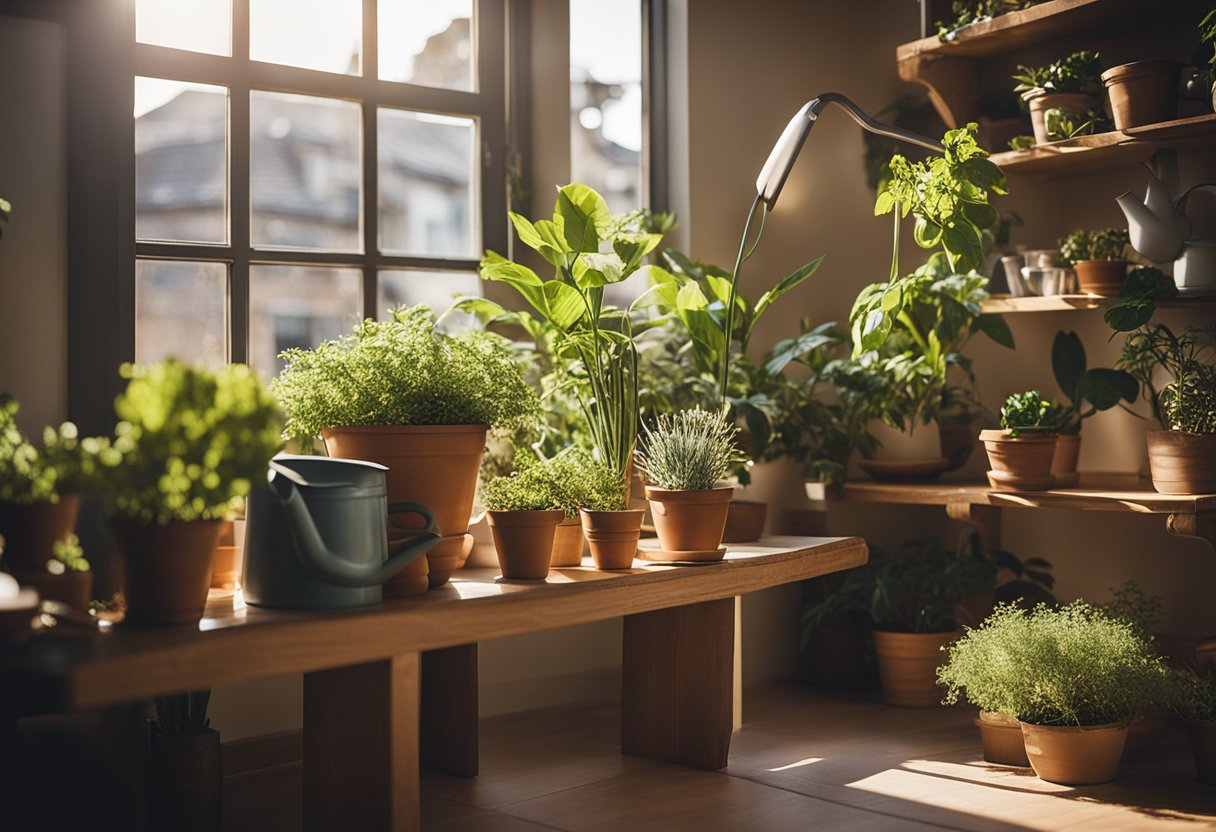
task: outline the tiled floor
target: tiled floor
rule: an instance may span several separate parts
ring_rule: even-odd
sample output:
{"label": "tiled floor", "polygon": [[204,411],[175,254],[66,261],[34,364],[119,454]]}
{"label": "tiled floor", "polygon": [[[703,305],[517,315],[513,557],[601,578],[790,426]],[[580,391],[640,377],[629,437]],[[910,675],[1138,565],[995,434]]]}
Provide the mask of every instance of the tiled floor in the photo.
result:
{"label": "tiled floor", "polygon": [[[911,710],[886,707],[874,695],[826,696],[788,685],[748,692],[745,727],[733,740],[729,768],[712,773],[622,756],[617,748],[617,710],[607,706],[513,715],[482,721],[482,775],[469,780],[427,774],[422,782],[424,827],[445,832],[522,832],[547,829],[613,832],[836,830],[1099,830],[1216,829],[1216,787],[1198,785],[1182,730],[1124,760],[1119,779],[1105,786],[1072,789],[1043,783],[1029,771],[983,764],[971,712],[962,708]],[[299,768],[291,766],[230,779],[226,795],[227,830],[299,829]]]}

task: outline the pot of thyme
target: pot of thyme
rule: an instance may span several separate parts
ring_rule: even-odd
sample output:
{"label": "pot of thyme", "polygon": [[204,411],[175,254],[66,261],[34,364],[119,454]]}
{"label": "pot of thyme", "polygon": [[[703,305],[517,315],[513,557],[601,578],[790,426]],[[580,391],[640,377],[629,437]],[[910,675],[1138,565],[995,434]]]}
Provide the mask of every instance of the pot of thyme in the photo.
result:
{"label": "pot of thyme", "polygon": [[1055,487],[1074,487],[1079,479],[1077,469],[1083,421],[1099,412],[1109,410],[1123,403],[1133,404],[1139,395],[1140,385],[1136,378],[1124,370],[1105,368],[1088,368],[1085,350],[1080,338],[1075,333],[1059,331],[1053,339],[1051,359],[1054,378],[1068,403],[1059,407],[1058,439],[1054,452],[1051,472],[1055,478]]}
{"label": "pot of thyme", "polygon": [[1001,429],[981,430],[980,440],[984,443],[991,468],[987,473],[990,485],[996,490],[1029,491],[1047,490],[1053,486],[1054,478],[1051,472],[1063,414],[1058,406],[1043,398],[1037,389],[1009,396],[1001,410]]}
{"label": "pot of thyme", "polygon": [[111,529],[122,555],[123,589],[127,604],[126,621],[134,624],[157,625],[194,624],[201,619],[210,585],[212,561],[222,522],[237,499],[247,496],[253,483],[265,481],[269,460],[280,447],[281,422],[277,407],[256,373],[246,365],[231,365],[213,371],[171,359],[151,365],[124,365],[121,371],[129,383],[114,403],[119,422],[112,440],[94,442],[84,451],[104,472]]}
{"label": "pot of thyme", "polygon": [[1079,229],[1058,240],[1061,265],[1074,268],[1081,293],[1110,297],[1118,296],[1126,276],[1129,262],[1126,258],[1126,251],[1131,242],[1127,229],[1108,228],[1094,231]]}
{"label": "pot of thyme", "polygon": [[219,832],[223,826],[223,765],[219,731],[211,727],[206,713],[210,696],[209,689],[155,699],[156,718],[150,724],[150,763],[148,771],[148,809],[150,828],[186,832]]}
{"label": "pot of thyme", "polygon": [[[1019,66],[1012,78],[1019,83],[1014,89],[1029,106],[1034,136],[1038,144],[1045,144],[1052,140],[1047,128],[1046,113],[1050,110],[1069,115],[1073,120],[1087,121],[1087,114],[1098,112],[1101,106],[1100,97],[1102,91],[1100,59],[1096,51],[1079,51],[1042,67]],[[1068,132],[1082,132],[1075,127]]]}
{"label": "pot of thyme", "polygon": [[875,571],[871,610],[875,651],[885,701],[891,705],[906,707],[933,707],[941,702],[942,692],[935,681],[942,647],[961,636],[955,606],[965,597],[992,591],[996,581],[996,568],[985,558],[968,554],[961,555],[935,542],[910,541],[902,546],[900,551],[880,564]]}
{"label": "pot of thyme", "polygon": [[595,568],[602,570],[621,570],[631,568],[637,552],[644,510],[629,508],[628,484],[612,468],[593,460],[583,471],[580,479],[575,485],[578,490],[580,507],[579,511],[583,532],[586,538]]}
{"label": "pot of thyme", "polygon": [[664,560],[721,560],[726,550],[720,546],[734,489],[732,485],[718,485],[732,464],[743,457],[736,444],[737,429],[718,413],[696,408],[659,416],[654,427],[644,426],[644,439],[637,457],[648,482],[645,492],[649,502]]}
{"label": "pot of thyme", "polygon": [[[364,320],[350,333],[310,350],[291,349],[281,354],[287,364],[271,387],[287,415],[285,437],[308,449],[319,434],[330,457],[371,461],[387,467],[388,502],[414,502],[427,506],[438,521],[444,540],[426,554],[431,588],[445,584],[468,551],[468,528],[488,429],[513,430],[539,417],[539,400],[526,381],[514,351],[505,337],[473,330],[449,336],[437,328],[435,316],[427,306],[390,308],[385,320]],[[384,585],[385,597],[411,593],[413,571],[406,569]],[[390,531],[412,536],[422,529],[422,521],[409,515],[389,519]]]}
{"label": "pot of thyme", "polygon": [[488,481],[481,488],[481,499],[487,510],[487,516],[503,578],[510,579],[545,579],[549,571],[557,525],[565,516],[558,486],[544,466],[536,464]]}
{"label": "pot of thyme", "polygon": [[1210,671],[1202,675],[1190,669],[1175,670],[1172,677],[1171,706],[1175,713],[1185,721],[1198,779],[1203,783],[1216,784],[1216,677]]}

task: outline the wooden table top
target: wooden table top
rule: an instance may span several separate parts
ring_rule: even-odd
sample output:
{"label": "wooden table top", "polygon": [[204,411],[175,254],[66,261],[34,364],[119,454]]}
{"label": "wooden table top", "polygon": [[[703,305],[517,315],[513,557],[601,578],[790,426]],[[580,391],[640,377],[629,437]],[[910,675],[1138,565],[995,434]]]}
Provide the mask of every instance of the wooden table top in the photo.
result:
{"label": "wooden table top", "polygon": [[867,560],[866,544],[858,538],[769,537],[753,544],[731,544],[723,562],[685,567],[636,562],[631,570],[606,572],[587,566],[552,570],[546,581],[506,581],[493,569],[458,569],[450,584],[414,598],[392,599],[372,607],[319,611],[276,610],[243,605],[239,597],[214,594],[198,627],[158,628],[117,627],[96,633],[64,628],[35,635],[26,644],[0,648],[0,691],[20,713],[32,707],[69,710],[103,706],[248,680],[377,661],[403,653],[441,648],[734,596],[858,566]]}

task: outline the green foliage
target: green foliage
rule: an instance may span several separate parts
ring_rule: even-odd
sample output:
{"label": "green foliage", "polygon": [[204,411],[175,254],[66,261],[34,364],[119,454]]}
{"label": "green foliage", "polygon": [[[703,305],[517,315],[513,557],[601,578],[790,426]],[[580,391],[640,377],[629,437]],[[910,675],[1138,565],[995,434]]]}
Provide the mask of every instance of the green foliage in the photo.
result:
{"label": "green foliage", "polygon": [[1014,91],[1021,92],[1038,89],[1056,93],[1075,93],[1098,94],[1102,93],[1100,54],[1093,51],[1078,51],[1045,66],[1035,68],[1020,66],[1012,78],[1019,82]]}
{"label": "green foliage", "polygon": [[644,426],[645,439],[637,454],[637,461],[651,482],[661,488],[672,490],[697,491],[709,490],[724,476],[732,464],[743,459],[735,440],[739,430],[719,414],[697,408],[659,416],[654,427]]}
{"label": "green foliage", "polygon": [[1010,150],[1019,151],[1024,151],[1029,150],[1037,145],[1037,141],[1033,135],[1018,135],[1009,140],[1008,145]]}
{"label": "green foliage", "polygon": [[[1203,434],[1216,433],[1216,325],[1188,326],[1178,335],[1164,324],[1159,324],[1144,326],[1129,335],[1125,341],[1119,365],[1140,381],[1155,417],[1168,429]],[[1158,389],[1155,377],[1159,370],[1164,372],[1167,382]]]}
{"label": "green foliage", "polygon": [[591,460],[580,470],[578,479],[570,480],[573,486],[572,499],[581,508],[596,511],[621,511],[629,509],[629,481],[623,479],[611,468],[597,461]]}
{"label": "green foliage", "polygon": [[176,736],[195,736],[207,733],[209,726],[209,720],[206,715],[211,690],[204,690],[155,699],[156,721],[156,729],[161,735]]}
{"label": "green foliage", "polygon": [[1201,675],[1190,669],[1180,669],[1172,671],[1170,679],[1170,693],[1169,700],[1172,708],[1183,720],[1206,721],[1216,721],[1216,677],[1209,673]]}
{"label": "green foliage", "polygon": [[982,709],[1012,715],[1024,722],[1043,725],[1101,725],[1131,718],[1151,706],[1164,703],[1169,695],[1167,671],[1148,643],[1131,625],[1081,601],[1058,608],[1040,605],[1028,613],[1011,605],[1001,605],[980,625],[946,648],[949,659],[938,671],[938,681],[947,687],[946,703],[954,703],[962,696]]}
{"label": "green foliage", "polygon": [[1048,400],[1043,399],[1039,391],[1032,390],[1021,393],[1010,395],[1001,409],[1001,426],[1009,431],[1011,436],[1017,436],[1022,433],[1045,432],[1059,432],[1066,416],[1062,409]]}
{"label": "green foliage", "polygon": [[1129,272],[1117,298],[1108,307],[1104,313],[1104,321],[1117,332],[1130,332],[1147,324],[1154,314],[1157,300],[1171,299],[1179,295],[1175,282],[1159,270],[1151,267],[1136,267]]}
{"label": "green foliage", "polygon": [[874,591],[876,575],[879,564],[885,562],[888,556],[876,547],[870,546],[870,560],[865,564],[855,568],[830,574],[803,582],[803,594],[800,612],[801,647],[805,650],[813,634],[818,630],[831,627],[835,623],[846,617],[865,620],[868,626]]}
{"label": "green foliage", "polygon": [[885,189],[879,192],[874,211],[876,216],[894,212],[895,240],[891,277],[894,284],[898,273],[898,241],[900,220],[911,213],[915,216],[914,239],[921,248],[930,249],[941,247],[949,259],[950,268],[957,273],[966,273],[980,267],[984,253],[984,232],[998,222],[999,214],[988,202],[989,193],[1003,194],[1007,192],[1005,177],[998,167],[987,159],[988,153],[976,143],[977,124],[971,123],[964,127],[946,132],[943,140],[944,154],[915,164],[898,154],[891,159],[891,177]]}
{"label": "green foliage", "polygon": [[954,0],[951,9],[955,16],[954,20],[948,23],[936,22],[939,38],[943,43],[953,41],[958,37],[960,30],[966,26],[979,21],[993,18],[1011,12],[1028,8],[1045,0]]}
{"label": "green foliage", "polygon": [[114,402],[119,420],[112,442],[99,440],[85,449],[86,456],[97,464],[104,477],[104,496],[118,514],[146,523],[223,519],[234,501],[248,494],[253,482],[264,479],[270,457],[280,448],[280,417],[274,402],[255,372],[245,365],[230,365],[218,370],[199,368],[171,359],[156,364],[123,366],[122,373],[129,381],[125,390]]}
{"label": "green foliage", "polygon": [[473,331],[451,336],[437,331],[434,315],[426,305],[390,309],[387,321],[364,320],[351,333],[324,343],[313,350],[292,349],[281,353],[287,364],[271,387],[288,417],[284,435],[309,447],[323,427],[361,425],[483,424],[506,429],[524,426],[538,417],[539,400],[527,384],[510,343],[495,334]]}
{"label": "green foliage", "polygon": [[999,603],[1011,603],[1029,610],[1039,603],[1055,604],[1056,600],[1052,592],[1054,588],[1054,576],[1051,572],[1053,564],[1040,557],[1030,557],[1023,559],[1008,550],[993,548],[986,551],[986,555],[997,569],[1006,571],[1013,577],[1005,580],[999,580],[994,595],[994,600]]}
{"label": "green foliage", "polygon": [[904,544],[896,555],[881,562],[876,570],[871,605],[871,613],[877,629],[910,632],[947,632],[957,627],[954,607],[963,597],[990,590],[995,586],[996,569],[986,558],[970,555],[960,555],[935,542],[912,541]]}
{"label": "green foliage", "polygon": [[53,546],[54,560],[47,563],[48,570],[54,574],[62,574],[66,572],[84,572],[90,570],[90,564],[84,556],[84,551],[77,536],[73,533],[69,535],[67,539],[55,542]]}
{"label": "green foliage", "polygon": [[1216,8],[1212,8],[1205,15],[1199,23],[1201,45],[1206,48],[1208,65],[1206,77],[1209,88],[1216,91]]}
{"label": "green foliage", "polygon": [[571,446],[549,459],[517,458],[519,467],[515,472],[490,479],[481,486],[481,500],[486,507],[495,510],[534,510],[561,509],[566,519],[578,518],[578,510],[590,501],[603,502],[602,497],[597,497],[598,490],[620,488],[615,480],[606,480],[588,453]]}
{"label": "green foliage", "polygon": [[488,509],[496,511],[534,511],[553,510],[559,508],[558,492],[551,478],[539,466],[529,467],[508,475],[496,477],[483,484],[481,490],[482,501]]}
{"label": "green foliage", "polygon": [[1052,347],[1052,364],[1055,381],[1069,402],[1068,406],[1062,408],[1063,419],[1059,427],[1061,433],[1076,433],[1080,431],[1082,420],[1102,411],[1108,410],[1123,402],[1134,403],[1140,392],[1140,382],[1127,371],[1105,368],[1088,368],[1083,344],[1075,333],[1061,331],[1056,334]]}
{"label": "green foliage", "polygon": [[15,422],[20,403],[7,394],[0,394],[0,500],[25,504],[37,502],[57,502],[61,495],[78,492],[81,488],[84,471],[85,464],[79,452],[81,443],[74,424],[66,421],[58,428],[45,427],[43,446],[41,450],[29,442]]}
{"label": "green foliage", "polygon": [[1152,631],[1161,621],[1163,606],[1161,596],[1149,596],[1137,582],[1129,579],[1119,586],[1110,588],[1112,600],[1102,606],[1103,611],[1110,616],[1125,622],[1132,626],[1138,635],[1148,640],[1152,639]]}
{"label": "green foliage", "polygon": [[1091,260],[1125,260],[1126,249],[1130,244],[1129,232],[1125,229],[1108,228],[1103,230],[1090,231],[1079,229],[1059,239],[1061,265],[1069,267],[1074,266],[1077,262]]}
{"label": "green foliage", "polygon": [[1101,108],[1090,108],[1080,112],[1059,108],[1048,108],[1043,113],[1045,133],[1048,141],[1061,141],[1085,135],[1108,132],[1112,129],[1112,123]]}

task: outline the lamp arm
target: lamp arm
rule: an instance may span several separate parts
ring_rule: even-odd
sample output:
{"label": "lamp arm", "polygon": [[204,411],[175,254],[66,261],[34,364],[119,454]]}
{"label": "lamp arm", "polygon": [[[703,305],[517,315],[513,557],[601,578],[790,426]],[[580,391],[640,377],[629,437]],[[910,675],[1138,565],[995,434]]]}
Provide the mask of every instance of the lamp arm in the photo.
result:
{"label": "lamp arm", "polygon": [[821,94],[816,100],[821,103],[816,111],[816,115],[828,104],[833,104],[845,110],[858,125],[869,132],[906,142],[939,153],[944,150],[941,142],[902,128],[875,120],[858,107],[855,103],[841,93],[829,92]]}

